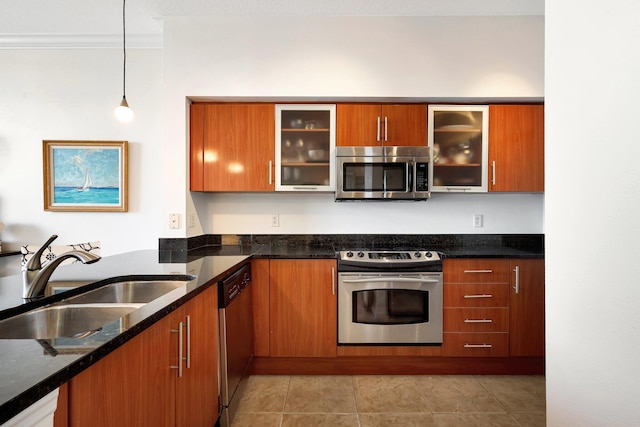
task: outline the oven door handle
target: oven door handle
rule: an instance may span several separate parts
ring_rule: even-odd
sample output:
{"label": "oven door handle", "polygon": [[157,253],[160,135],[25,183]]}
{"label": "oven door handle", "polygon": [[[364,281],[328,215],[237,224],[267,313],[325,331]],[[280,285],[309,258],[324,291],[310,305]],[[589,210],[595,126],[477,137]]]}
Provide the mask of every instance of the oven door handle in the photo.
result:
{"label": "oven door handle", "polygon": [[388,281],[409,283],[407,282],[416,283],[440,283],[440,279],[426,279],[420,278],[398,277],[373,277],[369,278],[364,278],[352,279],[342,278],[341,281],[345,283],[356,283],[379,282],[388,282]]}

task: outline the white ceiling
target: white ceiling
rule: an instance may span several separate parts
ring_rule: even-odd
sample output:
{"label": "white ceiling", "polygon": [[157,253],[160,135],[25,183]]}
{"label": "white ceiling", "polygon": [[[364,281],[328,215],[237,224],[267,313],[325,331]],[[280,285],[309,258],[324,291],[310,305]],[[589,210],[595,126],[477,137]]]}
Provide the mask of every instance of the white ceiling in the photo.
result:
{"label": "white ceiling", "polygon": [[[162,18],[168,16],[231,15],[266,16],[450,16],[481,15],[544,15],[544,0],[129,0],[126,5],[127,33],[136,36],[158,36],[162,34]],[[9,37],[55,35],[107,35],[114,36],[122,33],[122,0],[0,0],[0,37]]]}

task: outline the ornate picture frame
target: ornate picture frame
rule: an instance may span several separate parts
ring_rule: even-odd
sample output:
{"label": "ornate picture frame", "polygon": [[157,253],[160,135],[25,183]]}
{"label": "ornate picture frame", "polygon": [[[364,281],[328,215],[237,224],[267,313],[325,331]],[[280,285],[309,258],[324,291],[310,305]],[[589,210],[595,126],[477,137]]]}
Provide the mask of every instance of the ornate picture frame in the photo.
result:
{"label": "ornate picture frame", "polygon": [[128,212],[128,141],[67,141],[45,140],[43,144],[44,211],[75,212]]}

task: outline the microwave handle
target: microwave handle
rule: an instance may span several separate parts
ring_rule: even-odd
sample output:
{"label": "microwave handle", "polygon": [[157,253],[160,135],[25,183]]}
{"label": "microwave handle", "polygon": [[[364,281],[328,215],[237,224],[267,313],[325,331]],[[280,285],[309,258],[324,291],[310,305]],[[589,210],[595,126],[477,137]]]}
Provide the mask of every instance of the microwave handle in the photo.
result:
{"label": "microwave handle", "polygon": [[415,191],[413,182],[414,183],[416,181],[415,176],[417,169],[414,163],[412,162],[407,164],[408,169],[407,174],[407,191],[411,192]]}

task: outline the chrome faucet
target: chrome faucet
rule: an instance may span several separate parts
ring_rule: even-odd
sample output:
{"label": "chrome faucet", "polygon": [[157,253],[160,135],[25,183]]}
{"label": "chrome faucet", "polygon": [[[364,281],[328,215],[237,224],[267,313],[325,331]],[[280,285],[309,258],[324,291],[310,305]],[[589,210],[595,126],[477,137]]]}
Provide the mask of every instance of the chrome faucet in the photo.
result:
{"label": "chrome faucet", "polygon": [[44,251],[58,236],[53,234],[22,268],[23,282],[23,298],[28,299],[38,298],[43,296],[46,285],[55,269],[65,260],[69,258],[74,258],[85,264],[90,264],[98,261],[102,257],[83,250],[73,250],[59,255],[52,261],[43,267],[41,263],[41,256]]}

